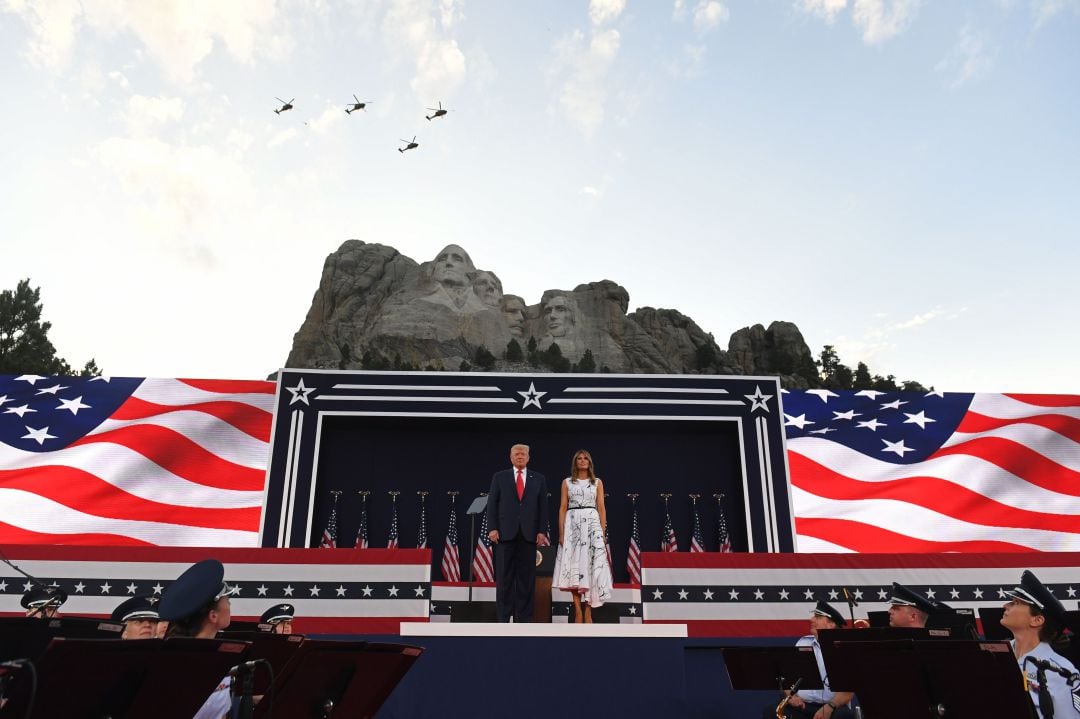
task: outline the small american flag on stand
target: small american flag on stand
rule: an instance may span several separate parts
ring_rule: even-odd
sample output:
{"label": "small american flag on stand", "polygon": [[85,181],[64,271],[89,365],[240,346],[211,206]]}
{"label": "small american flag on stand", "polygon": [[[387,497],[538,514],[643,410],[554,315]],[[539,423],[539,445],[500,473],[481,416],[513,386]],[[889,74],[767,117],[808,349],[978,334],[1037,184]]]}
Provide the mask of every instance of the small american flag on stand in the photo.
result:
{"label": "small american flag on stand", "polygon": [[[608,567],[613,570],[613,563],[609,538],[608,526],[605,525],[603,529],[604,531],[604,538]],[[605,492],[604,497],[606,507],[607,500],[610,495]]]}
{"label": "small american flag on stand", "polygon": [[461,582],[460,561],[458,546],[458,535],[456,509],[456,501],[457,491],[450,491],[450,515],[441,566],[443,579],[448,582]]}
{"label": "small american flag on stand", "polygon": [[422,549],[427,548],[428,544],[426,522],[426,499],[427,491],[417,491],[420,501],[420,513],[417,546],[418,549]]}
{"label": "small american flag on stand", "polygon": [[484,582],[494,582],[493,558],[491,544],[488,538],[489,527],[485,511],[481,524],[480,533],[477,542],[472,563],[472,576],[474,580]]}
{"label": "small american flag on stand", "polygon": [[332,507],[329,518],[323,532],[320,543],[320,548],[337,548],[337,504],[341,491],[334,490],[330,492],[333,497]]}
{"label": "small american flag on stand", "polygon": [[690,549],[690,552],[705,552],[703,535],[701,527],[700,517],[696,502],[700,495],[695,494],[691,494],[693,521],[693,530]]}
{"label": "small american flag on stand", "polygon": [[661,495],[664,501],[665,523],[662,531],[661,546],[661,551],[666,552],[678,552],[678,547],[677,538],[672,524],[668,507],[668,500],[672,494],[663,492]]}
{"label": "small american flag on stand", "polygon": [[387,546],[388,549],[396,549],[399,547],[398,528],[398,518],[396,501],[397,497],[400,492],[395,490],[388,491],[392,498],[392,518],[390,531]]}
{"label": "small american flag on stand", "polygon": [[632,506],[632,526],[627,555],[627,561],[626,565],[631,583],[640,585],[641,581],[641,547],[636,500],[638,494],[632,493],[627,495],[631,498]]}
{"label": "small american flag on stand", "polygon": [[717,531],[718,551],[724,553],[728,553],[732,552],[732,546],[730,534],[727,524],[724,510],[722,505],[722,501],[724,494],[720,493],[714,495],[717,501]]}
{"label": "small american flag on stand", "polygon": [[355,544],[355,548],[360,549],[366,549],[370,547],[368,536],[368,517],[367,502],[370,491],[366,490],[362,490],[357,493],[361,496],[361,512],[359,525]]}

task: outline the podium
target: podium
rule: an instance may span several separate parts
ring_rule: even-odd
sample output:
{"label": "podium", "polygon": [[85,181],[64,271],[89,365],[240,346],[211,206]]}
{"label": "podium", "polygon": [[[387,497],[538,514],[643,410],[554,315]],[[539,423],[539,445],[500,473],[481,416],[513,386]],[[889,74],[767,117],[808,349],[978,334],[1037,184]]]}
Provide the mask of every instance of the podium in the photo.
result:
{"label": "podium", "polygon": [[557,550],[557,545],[537,546],[536,554],[535,601],[533,619],[534,623],[551,623],[552,611],[552,588],[554,567]]}

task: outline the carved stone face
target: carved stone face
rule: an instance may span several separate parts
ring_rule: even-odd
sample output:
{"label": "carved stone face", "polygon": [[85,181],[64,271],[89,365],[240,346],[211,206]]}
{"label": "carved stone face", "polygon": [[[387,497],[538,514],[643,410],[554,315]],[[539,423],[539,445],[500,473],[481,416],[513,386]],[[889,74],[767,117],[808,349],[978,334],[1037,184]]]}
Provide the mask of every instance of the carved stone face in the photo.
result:
{"label": "carved stone face", "polygon": [[481,271],[476,273],[473,279],[473,289],[478,298],[486,305],[493,307],[499,307],[502,296],[502,292],[501,287],[497,279],[490,273],[485,271]]}
{"label": "carved stone face", "polygon": [[566,297],[561,295],[550,298],[545,304],[543,311],[548,333],[554,337],[561,337],[566,335],[574,321],[573,312]]}
{"label": "carved stone face", "polygon": [[448,245],[435,257],[432,273],[432,279],[440,284],[459,285],[467,284],[466,273],[474,269],[470,256],[458,245]]}
{"label": "carved stone face", "polygon": [[511,335],[515,337],[521,337],[523,334],[523,329],[525,321],[525,304],[523,300],[517,297],[510,297],[504,296],[502,299],[502,309]]}

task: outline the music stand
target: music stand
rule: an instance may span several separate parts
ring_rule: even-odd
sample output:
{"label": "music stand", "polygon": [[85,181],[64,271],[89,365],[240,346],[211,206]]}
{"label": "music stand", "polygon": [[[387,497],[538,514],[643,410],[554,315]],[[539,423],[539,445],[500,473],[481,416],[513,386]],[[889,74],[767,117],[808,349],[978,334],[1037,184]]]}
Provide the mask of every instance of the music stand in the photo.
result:
{"label": "music stand", "polygon": [[192,717],[232,668],[247,659],[248,643],[234,640],[182,638],[171,638],[164,640],[144,640],[124,642],[124,644],[152,642],[159,645],[137,695],[125,716],[129,719],[152,716],[156,719],[186,719]]}
{"label": "music stand", "polygon": [[[251,643],[244,657],[244,661],[264,660],[268,662],[271,668],[273,677],[283,674],[288,664],[295,656],[305,637],[299,634],[286,635],[255,631],[250,632],[242,631],[235,632],[229,630],[218,633],[218,638],[244,641]],[[271,673],[256,667],[255,674],[254,695],[266,694],[270,690]]]}
{"label": "music stand", "polygon": [[118,639],[123,629],[121,625],[102,620],[77,617],[67,617],[47,619],[23,617],[2,617],[0,621],[0,662],[20,658],[37,660],[45,651],[51,640],[58,637],[73,638],[102,639],[111,638]]}
{"label": "music stand", "polygon": [[[4,716],[23,717],[123,716],[139,686],[146,671],[147,651],[131,642],[104,640],[73,640],[54,638],[40,657],[35,659],[37,678],[36,691],[32,690],[30,672],[24,669],[14,677],[8,691],[8,702],[4,708]],[[32,691],[34,695],[32,711],[28,714]]]}
{"label": "music stand", "polygon": [[786,690],[800,679],[799,689],[822,689],[823,685],[812,646],[764,646],[758,647],[733,646],[720,648],[732,690]]}
{"label": "music stand", "polygon": [[255,708],[255,717],[281,716],[296,719],[324,719],[328,717],[373,717],[389,695],[422,652],[423,648],[406,645],[318,640],[305,639],[282,675],[275,678],[273,695],[262,700]]}
{"label": "music stand", "polygon": [[889,627],[889,611],[867,611],[867,618],[870,628],[884,628]]}
{"label": "music stand", "polygon": [[979,637],[976,628],[976,620],[974,610],[967,608],[950,608],[946,610],[940,610],[928,616],[926,627],[932,629],[948,629],[951,638],[977,640]]}

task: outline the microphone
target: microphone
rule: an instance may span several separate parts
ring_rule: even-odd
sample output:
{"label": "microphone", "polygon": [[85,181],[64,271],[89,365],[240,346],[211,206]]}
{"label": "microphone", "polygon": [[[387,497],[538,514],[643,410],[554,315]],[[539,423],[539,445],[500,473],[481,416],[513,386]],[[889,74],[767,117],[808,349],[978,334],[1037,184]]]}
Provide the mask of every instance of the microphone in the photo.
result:
{"label": "microphone", "polygon": [[230,677],[235,678],[243,672],[254,670],[260,660],[251,660],[239,664],[230,668],[228,673]]}
{"label": "microphone", "polygon": [[1035,665],[1038,670],[1054,672],[1058,674],[1067,680],[1070,684],[1076,682],[1080,682],[1080,674],[1071,672],[1058,666],[1054,663],[1048,660],[1043,660],[1031,656],[1025,657],[1025,663],[1029,662]]}

